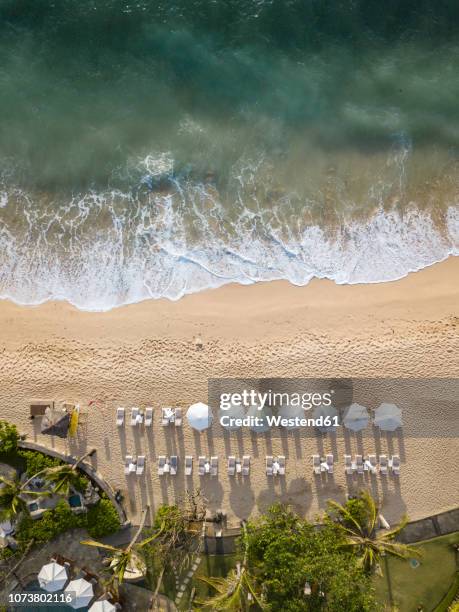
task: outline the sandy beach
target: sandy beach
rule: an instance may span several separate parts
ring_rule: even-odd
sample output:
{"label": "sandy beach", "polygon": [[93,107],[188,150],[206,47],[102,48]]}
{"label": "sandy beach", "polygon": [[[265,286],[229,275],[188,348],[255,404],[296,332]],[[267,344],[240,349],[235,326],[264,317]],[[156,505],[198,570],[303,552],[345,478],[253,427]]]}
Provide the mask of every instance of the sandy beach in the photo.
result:
{"label": "sandy beach", "polygon": [[[328,435],[304,439],[287,431],[279,436],[244,434],[220,435],[218,423],[200,436],[185,424],[180,428],[162,428],[159,423],[159,407],[168,405],[186,408],[195,401],[206,401],[208,377],[344,377],[455,378],[459,373],[459,258],[452,258],[397,281],[383,284],[339,286],[322,279],[300,288],[282,281],[248,286],[232,285],[182,298],[179,302],[152,300],[102,313],[81,312],[63,302],[51,302],[35,307],[19,306],[4,300],[0,305],[0,417],[15,423],[31,440],[78,455],[88,448],[98,448],[92,462],[113,487],[124,492],[129,517],[134,523],[147,502],[152,508],[179,500],[185,489],[200,486],[212,509],[225,509],[230,525],[263,509],[276,500],[287,501],[312,518],[323,508],[327,498],[344,499],[346,492],[368,486],[382,499],[384,515],[393,521],[406,511],[412,520],[456,506],[459,498],[458,468],[459,440],[443,431],[449,418],[458,421],[457,404],[444,402],[440,432],[433,418],[430,430],[416,431],[418,416],[432,407],[419,400],[410,401],[402,434],[384,437],[373,434],[331,440]],[[28,420],[31,399],[49,399],[79,403],[82,413],[77,439],[70,441],[39,435],[37,422]],[[342,457],[345,452],[401,454],[402,464],[400,478],[364,477],[345,480]],[[115,411],[117,406],[153,406],[156,410],[153,428],[115,427]],[[193,455],[195,461],[192,479],[185,479],[182,465],[176,477],[156,475],[156,459],[161,454]],[[226,473],[226,458],[230,455],[252,455],[251,479],[230,478]],[[337,460],[334,477],[313,477],[310,455],[333,451]],[[286,478],[266,479],[264,464],[266,454],[287,456]],[[221,466],[217,478],[197,476],[197,456],[218,454]],[[123,475],[124,455],[146,454],[148,467],[142,477]]]}

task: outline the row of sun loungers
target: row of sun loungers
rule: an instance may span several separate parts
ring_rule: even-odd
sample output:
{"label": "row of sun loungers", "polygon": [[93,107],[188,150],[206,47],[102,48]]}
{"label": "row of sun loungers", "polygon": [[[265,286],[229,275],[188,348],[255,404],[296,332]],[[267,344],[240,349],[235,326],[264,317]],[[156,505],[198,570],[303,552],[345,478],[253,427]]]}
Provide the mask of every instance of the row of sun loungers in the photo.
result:
{"label": "row of sun loungers", "polygon": [[125,457],[125,468],[124,470],[126,475],[135,473],[137,475],[142,475],[144,471],[145,465],[145,456],[141,455],[136,458],[138,459],[134,459],[130,454]]}
{"label": "row of sun loungers", "polygon": [[[395,475],[400,475],[400,457],[394,454],[389,461],[385,454],[379,456],[379,465],[376,459],[376,455],[369,455],[365,461],[362,455],[356,455],[353,462],[351,455],[344,455],[344,467],[346,475],[370,473],[387,474],[389,470]],[[246,455],[241,459],[235,456],[228,457],[227,466],[227,475],[232,476],[239,474],[247,477],[250,472],[250,456]],[[278,475],[283,476],[286,470],[286,456],[266,456],[266,475],[270,477]],[[332,474],[334,470],[334,454],[329,454],[324,457],[317,455],[312,456],[313,473],[317,474],[326,473]],[[209,475],[218,476],[218,456],[213,456],[209,458],[205,456],[198,456],[198,474],[202,476]],[[171,456],[159,455],[158,460],[158,467],[157,471],[160,476],[165,474],[176,475],[178,470],[178,456]],[[125,475],[133,474],[142,475],[145,467],[145,456],[139,455],[135,460],[130,454],[125,457]],[[193,467],[193,456],[185,456],[185,476],[191,476]]]}
{"label": "row of sun loungers", "polygon": [[[135,426],[143,424],[146,427],[151,427],[153,422],[153,408],[149,407],[145,409],[145,412],[135,407],[131,409],[131,416],[130,420],[131,426]],[[162,408],[161,425],[166,426],[173,423],[176,426],[182,426],[182,412],[181,408]],[[117,409],[116,418],[116,424],[120,427],[124,425],[125,421],[125,408],[121,407]]]}
{"label": "row of sun loungers", "polygon": [[[344,455],[344,467],[346,475],[351,475],[355,473],[360,474],[367,472],[374,474],[378,473],[383,474],[387,474],[390,469],[394,475],[400,475],[400,459],[398,455],[393,455],[389,461],[386,455],[380,455],[379,460],[379,466],[375,455],[369,455],[366,459],[361,455],[356,455],[354,462],[351,455]],[[328,454],[324,459],[317,455],[312,455],[313,470],[315,474],[319,474],[323,472],[333,473],[334,465],[334,458],[332,454]]]}
{"label": "row of sun loungers", "polygon": [[[228,475],[233,476],[238,473],[244,476],[248,476],[250,472],[250,456],[243,456],[242,460],[234,456],[228,457],[227,471]],[[159,455],[157,465],[157,472],[160,477],[165,474],[176,475],[178,470],[178,456],[171,456]],[[213,456],[209,458],[205,456],[199,456],[198,461],[198,472],[200,476],[210,475],[213,476],[218,476],[218,456]],[[143,473],[145,465],[145,456],[138,456],[136,461],[131,455],[127,455],[125,459],[125,475],[135,473],[140,476]],[[186,476],[191,476],[193,467],[193,456],[186,456],[184,467]],[[279,463],[278,471],[272,473],[285,474],[285,457],[275,458]],[[272,457],[267,459],[271,459],[271,466],[273,466]]]}
{"label": "row of sun loungers", "polygon": [[390,471],[397,476],[400,474],[400,459],[398,455],[393,455],[390,460],[386,455],[379,455],[379,465],[376,456],[377,455],[369,455],[365,460],[362,455],[355,455],[355,461],[352,461],[352,457],[349,455],[344,455],[345,469],[345,473],[349,475],[354,473],[361,474],[368,472],[374,474],[379,473],[385,476]]}

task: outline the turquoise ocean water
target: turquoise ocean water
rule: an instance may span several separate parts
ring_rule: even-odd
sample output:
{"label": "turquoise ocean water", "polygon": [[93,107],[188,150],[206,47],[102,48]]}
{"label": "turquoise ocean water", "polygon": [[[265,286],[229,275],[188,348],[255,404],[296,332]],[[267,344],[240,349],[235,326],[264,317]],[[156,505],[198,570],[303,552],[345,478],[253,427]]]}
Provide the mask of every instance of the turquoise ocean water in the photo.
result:
{"label": "turquoise ocean water", "polygon": [[127,2],[120,0],[0,0],[0,296],[28,304],[62,298],[85,310],[103,310],[149,298],[171,298],[230,282],[249,283],[282,278],[303,286],[313,277],[326,277],[343,284],[390,281],[459,252],[459,6],[456,2],[351,0],[347,2],[319,0],[184,0]]}

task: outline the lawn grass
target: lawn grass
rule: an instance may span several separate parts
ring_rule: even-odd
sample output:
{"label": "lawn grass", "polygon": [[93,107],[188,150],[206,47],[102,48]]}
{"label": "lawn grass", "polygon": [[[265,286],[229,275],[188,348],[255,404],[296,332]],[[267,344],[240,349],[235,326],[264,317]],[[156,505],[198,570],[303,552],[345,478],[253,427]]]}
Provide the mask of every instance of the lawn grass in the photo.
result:
{"label": "lawn grass", "polygon": [[[459,532],[458,532],[419,543],[417,547],[423,555],[419,558],[420,565],[416,568],[411,567],[409,562],[392,557],[387,559],[388,563],[389,575],[395,608],[401,612],[416,612],[418,606],[422,604],[424,612],[430,612],[434,611],[448,591],[455,580],[457,573],[457,554],[453,548],[453,544],[459,544]],[[390,611],[386,569],[384,577],[375,577],[375,583],[376,593],[379,601]]]}

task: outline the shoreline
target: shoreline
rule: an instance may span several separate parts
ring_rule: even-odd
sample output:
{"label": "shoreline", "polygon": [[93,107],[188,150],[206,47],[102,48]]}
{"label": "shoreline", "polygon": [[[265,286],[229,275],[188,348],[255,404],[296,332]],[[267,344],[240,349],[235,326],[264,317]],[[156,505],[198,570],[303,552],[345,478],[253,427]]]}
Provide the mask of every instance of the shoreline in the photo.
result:
{"label": "shoreline", "polygon": [[[151,336],[180,337],[205,330],[209,338],[234,338],[242,340],[281,335],[279,328],[273,329],[271,324],[281,325],[282,331],[294,335],[302,331],[318,329],[340,333],[339,327],[343,324],[359,334],[402,321],[417,321],[432,317],[436,320],[459,313],[459,287],[455,287],[453,279],[459,277],[459,257],[451,256],[446,260],[412,273],[398,280],[378,283],[340,285],[331,280],[314,278],[307,286],[296,286],[285,280],[261,282],[250,285],[235,283],[187,295],[175,302],[165,298],[147,300],[114,308],[108,311],[83,311],[65,301],[50,301],[37,305],[19,305],[7,299],[0,299],[0,323],[13,322],[16,327],[14,337],[26,332],[33,338],[44,338],[48,332],[53,336],[75,337],[88,336],[97,329],[102,329],[108,338],[133,340]],[[1,340],[9,342],[10,338],[7,333]],[[34,323],[39,321],[40,328],[36,330]],[[236,334],[234,328],[236,324],[240,327]]]}
{"label": "shoreline", "polygon": [[[383,499],[383,512],[391,522],[407,511],[411,521],[455,507],[459,492],[452,479],[459,455],[459,438],[439,435],[434,426],[416,435],[416,414],[429,409],[429,397],[407,411],[407,425],[395,440],[375,438],[373,434],[333,442],[326,437],[314,437],[300,441],[290,433],[274,436],[244,434],[226,437],[213,428],[198,436],[185,422],[179,430],[160,427],[158,408],[169,405],[185,408],[196,401],[206,401],[208,379],[221,377],[266,378],[278,377],[457,378],[459,371],[459,285],[459,258],[455,257],[389,284],[339,285],[318,278],[305,287],[294,287],[284,280],[248,286],[233,285],[184,297],[180,301],[152,300],[100,313],[82,312],[66,303],[56,302],[34,307],[18,306],[10,302],[0,302],[0,417],[16,424],[29,440],[77,457],[90,447],[98,448],[92,464],[114,488],[123,491],[129,519],[135,522],[147,502],[153,511],[161,504],[178,501],[186,488],[201,486],[211,509],[225,508],[230,524],[259,511],[280,498],[311,518],[321,510],[330,496],[343,501],[346,492],[365,485]],[[69,441],[43,435],[28,417],[30,400],[42,398],[79,403],[82,415],[77,438]],[[403,459],[400,480],[347,482],[342,467],[342,452],[374,453],[376,443],[379,452],[393,453],[398,450]],[[131,427],[127,422],[120,432],[115,423],[116,406],[154,406],[156,417],[151,431]],[[333,480],[319,482],[313,478],[309,457],[334,451],[338,460]],[[232,481],[226,472],[226,457],[246,453],[252,456],[250,482]],[[265,454],[287,456],[287,473],[283,481],[268,482],[264,470]],[[207,454],[220,456],[219,478],[201,480],[197,473],[197,456]],[[178,455],[182,464],[176,477],[160,478],[156,472],[156,461],[159,454]],[[123,468],[125,454],[146,455],[147,467],[143,478],[125,477]],[[193,455],[195,464],[191,481],[183,475],[184,455]]]}
{"label": "shoreline", "polygon": [[94,309],[82,308],[65,298],[51,298],[36,302],[27,303],[18,301],[8,295],[0,296],[0,304],[3,302],[11,303],[19,307],[30,308],[34,308],[43,306],[47,304],[57,304],[61,303],[66,304],[80,312],[95,314],[105,314],[118,309],[122,309],[146,303],[151,301],[156,302],[164,302],[173,304],[191,296],[200,295],[204,293],[219,291],[226,288],[235,287],[252,287],[261,285],[284,284],[301,289],[309,286],[311,282],[325,282],[332,283],[338,287],[345,286],[359,286],[374,285],[396,283],[412,275],[456,258],[459,258],[459,254],[451,253],[441,259],[409,271],[396,278],[385,280],[346,282],[338,282],[335,280],[327,277],[313,276],[306,284],[297,284],[287,279],[260,280],[251,282],[233,281],[214,287],[209,287],[184,294],[177,298],[161,297],[145,297],[136,301],[129,302],[113,306],[106,309]]}

